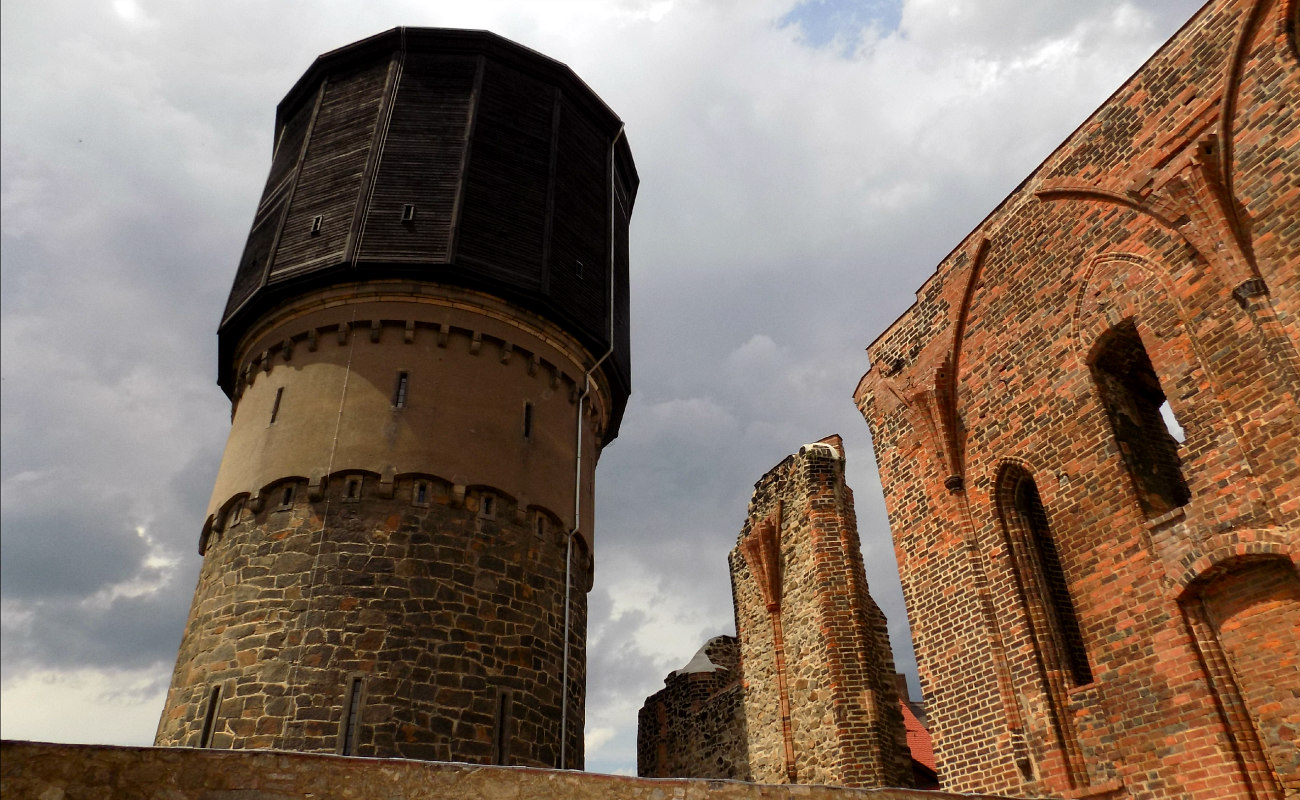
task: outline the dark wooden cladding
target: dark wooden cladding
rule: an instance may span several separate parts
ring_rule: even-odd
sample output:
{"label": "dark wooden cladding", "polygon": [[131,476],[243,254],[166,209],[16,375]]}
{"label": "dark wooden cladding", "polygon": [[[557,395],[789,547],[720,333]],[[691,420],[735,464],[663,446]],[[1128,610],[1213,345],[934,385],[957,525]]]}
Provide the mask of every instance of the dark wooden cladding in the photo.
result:
{"label": "dark wooden cladding", "polygon": [[550,287],[553,294],[574,299],[574,309],[587,318],[601,318],[608,327],[609,303],[608,286],[610,253],[609,242],[610,186],[609,171],[610,137],[603,134],[564,101],[561,106],[556,155],[554,213],[550,254]]}
{"label": "dark wooden cladding", "polygon": [[[471,98],[478,60],[468,56],[447,57],[414,53],[408,55],[402,69],[395,102],[358,250],[359,260],[444,264],[449,261],[453,217],[466,149]],[[414,206],[413,219],[403,223],[402,212],[405,205]]]}
{"label": "dark wooden cladding", "polygon": [[286,97],[277,111],[277,141],[270,172],[220,328],[220,384],[230,393],[235,367],[229,360],[241,335],[261,314],[294,294],[337,282],[398,277],[457,285],[488,292],[549,318],[578,338],[596,359],[613,346],[613,355],[601,366],[615,396],[613,438],[629,391],[628,226],[639,180],[618,118],[564,65],[488,33],[407,28],[391,31],[321,56]]}
{"label": "dark wooden cladding", "polygon": [[[370,152],[389,66],[387,59],[363,69],[328,81],[297,181],[292,201],[271,266],[270,281],[278,281],[318,266],[329,266],[342,261],[352,220],[362,189],[362,177]],[[319,232],[313,233],[313,221],[316,216],[323,217]]]}
{"label": "dark wooden cladding", "polygon": [[556,89],[511,68],[490,61],[486,62],[478,108],[473,150],[464,187],[461,216],[461,238],[456,259],[485,277],[514,282],[540,290],[551,163],[552,120]]}

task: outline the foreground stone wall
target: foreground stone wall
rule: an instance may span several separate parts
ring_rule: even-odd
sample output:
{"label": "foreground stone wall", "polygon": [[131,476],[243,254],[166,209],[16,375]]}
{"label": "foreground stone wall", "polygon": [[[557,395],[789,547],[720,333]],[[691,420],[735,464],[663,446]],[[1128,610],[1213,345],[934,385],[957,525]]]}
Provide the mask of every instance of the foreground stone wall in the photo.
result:
{"label": "foreground stone wall", "polygon": [[766,800],[949,800],[972,796],[898,789],[860,790],[813,786],[771,786],[724,781],[643,779],[526,768],[480,767],[467,765],[262,751],[228,751],[181,748],[150,748],[71,745],[5,741],[0,746],[0,794],[11,800],[99,800],[120,798],[134,800],[298,800],[311,797],[339,800],[458,800],[489,797],[493,800]]}
{"label": "foreground stone wall", "polygon": [[1212,0],[965,239],[919,288],[916,303],[868,348],[872,366],[854,395],[872,433],[944,788],[1039,796],[1206,799],[1300,797],[1300,755],[1295,740],[1300,707],[1300,409],[1300,69],[1295,0]]}

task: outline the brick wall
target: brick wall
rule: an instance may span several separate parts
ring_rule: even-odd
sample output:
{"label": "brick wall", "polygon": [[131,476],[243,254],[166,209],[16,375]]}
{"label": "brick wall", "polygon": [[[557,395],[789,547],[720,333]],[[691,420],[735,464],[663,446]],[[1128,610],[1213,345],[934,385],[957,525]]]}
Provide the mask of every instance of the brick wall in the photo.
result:
{"label": "brick wall", "polygon": [[908,786],[912,775],[895,685],[893,661],[883,616],[867,592],[851,492],[844,483],[842,446],[837,436],[801,449],[768,472],[757,484],[737,547],[729,556],[745,693],[751,779],[762,782],[794,782],[854,786]]}
{"label": "brick wall", "polygon": [[[1198,14],[947,257],[919,290],[917,302],[869,347],[872,365],[854,397],[871,427],[941,773],[947,789],[1077,797],[1208,798],[1294,795],[1298,711],[1280,699],[1300,693],[1294,654],[1300,503],[1300,68],[1294,40],[1294,1],[1214,0]],[[1166,401],[1183,432],[1166,432],[1159,410]]]}
{"label": "brick wall", "polygon": [[837,435],[803,447],[758,480],[737,546],[729,555],[737,637],[716,637],[686,667],[667,676],[665,689],[647,698],[638,718],[638,774],[649,777],[723,777],[767,783],[793,783],[859,787],[912,786],[914,777],[885,619],[867,590],[851,490],[845,485],[843,445]]}

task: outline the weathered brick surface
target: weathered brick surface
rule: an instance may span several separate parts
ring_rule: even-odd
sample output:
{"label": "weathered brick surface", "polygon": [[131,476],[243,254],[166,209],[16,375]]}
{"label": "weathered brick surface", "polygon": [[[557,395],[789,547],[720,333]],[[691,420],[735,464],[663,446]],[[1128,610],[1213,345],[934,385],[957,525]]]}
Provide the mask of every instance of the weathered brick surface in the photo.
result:
{"label": "weathered brick surface", "polygon": [[[944,787],[1035,795],[1207,798],[1296,796],[1299,671],[1295,668],[1300,512],[1300,71],[1289,21],[1296,4],[1278,1],[1212,1],[947,257],[918,292],[917,303],[869,347],[872,365],[854,396],[871,427]],[[1165,398],[1186,435],[1177,443],[1152,419]]]}
{"label": "weathered brick surface", "polygon": [[342,800],[463,800],[470,797],[506,800],[770,800],[979,800],[975,797],[900,789],[865,790],[815,786],[772,786],[713,780],[654,780],[539,769],[493,767],[262,751],[225,751],[172,748],[138,748],[50,744],[6,741],[0,748],[0,795],[15,800],[100,800],[121,798],[125,800],[300,800],[304,798],[335,798]]}
{"label": "weathered brick surface", "polygon": [[[913,772],[897,691],[886,620],[867,591],[851,491],[844,483],[842,441],[834,435],[783,460],[758,481],[738,544],[729,556],[739,653],[725,636],[711,641],[703,651],[726,669],[703,673],[680,670],[667,678],[665,689],[647,699],[639,718],[638,773],[647,777],[727,777],[769,783],[805,783],[863,787],[912,786]],[[739,655],[739,676],[731,670]]]}
{"label": "weathered brick surface", "polygon": [[[430,475],[398,478],[391,498],[381,497],[365,482],[360,498],[345,500],[345,478],[338,475],[320,501],[309,502],[305,481],[297,489],[293,506],[247,513],[209,542],[157,740],[160,745],[198,745],[212,686],[223,692],[211,740],[212,748],[265,748],[322,752],[337,751],[350,675],[362,675],[362,706],[354,754],[554,767],[559,758],[566,533],[555,525],[540,535],[531,516],[517,518],[511,502],[497,495],[493,520],[479,515],[483,492],[471,491],[460,501],[449,484]],[[586,590],[591,580],[591,560],[580,551],[572,577],[568,714],[570,763],[581,765],[585,675]],[[414,504],[415,480],[428,481],[427,505]],[[504,733],[499,733],[501,693],[510,693]],[[503,735],[508,753],[497,752]]]}

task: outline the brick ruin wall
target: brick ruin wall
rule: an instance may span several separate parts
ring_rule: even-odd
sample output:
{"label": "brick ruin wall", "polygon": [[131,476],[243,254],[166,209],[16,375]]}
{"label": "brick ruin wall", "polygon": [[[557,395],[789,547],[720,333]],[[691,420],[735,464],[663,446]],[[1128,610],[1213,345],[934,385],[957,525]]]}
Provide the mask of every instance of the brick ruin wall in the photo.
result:
{"label": "brick ruin wall", "polygon": [[134,800],[213,800],[218,797],[245,800],[299,800],[306,797],[366,800],[397,798],[404,800],[463,800],[470,797],[500,800],[725,800],[976,800],[980,798],[910,790],[861,790],[813,786],[774,786],[712,780],[656,780],[518,767],[508,768],[279,752],[170,748],[140,748],[7,742],[0,745],[0,794],[7,798],[60,798],[64,800],[99,800],[105,797],[128,797]]}
{"label": "brick ruin wall", "polygon": [[708,641],[702,650],[713,669],[692,669],[695,659],[685,668],[673,672],[665,680],[665,688],[648,698],[638,714],[638,775],[650,777],[687,777],[709,779],[751,780],[748,758],[747,732],[741,683],[739,641],[733,636],[719,636]]}
{"label": "brick ruin wall", "polygon": [[853,786],[911,786],[912,772],[896,690],[894,665],[884,617],[867,592],[851,490],[844,484],[842,444],[833,436],[827,444],[809,445],[768,472],[757,484],[738,546],[729,556],[744,685],[745,714],[752,779],[764,783],[792,782]]}
{"label": "brick ruin wall", "polygon": [[[1300,796],[1296,731],[1300,726],[1300,406],[1300,72],[1294,0],[1214,0],[1203,9],[940,264],[909,310],[869,348],[872,366],[854,396],[872,431],[941,774],[948,790],[1082,797],[1199,798]],[[1182,441],[1159,425],[1156,409],[1166,400],[1182,431]]]}
{"label": "brick ruin wall", "polygon": [[[886,620],[868,593],[851,492],[844,483],[842,441],[833,435],[783,460],[758,481],[738,543],[729,556],[738,637],[715,637],[686,667],[667,676],[664,689],[646,699],[638,720],[638,774],[647,777],[719,777],[760,782],[884,787],[913,785],[914,775],[901,712]],[[721,669],[700,672],[702,654]]]}
{"label": "brick ruin wall", "polygon": [[[214,690],[220,701],[209,722],[211,748],[269,748],[331,753],[341,751],[346,708],[358,705],[351,750],[356,755],[555,767],[559,762],[566,547],[563,528],[516,507],[509,497],[485,487],[454,486],[433,476],[398,476],[388,498],[380,494],[378,475],[334,475],[320,500],[310,500],[306,482],[291,480],[270,488],[263,509],[236,511],[238,519],[209,540],[157,744],[193,747],[200,742]],[[593,568],[584,548],[576,545],[571,596],[567,757],[570,767],[582,767],[584,712],[586,599]],[[355,498],[347,498],[347,479],[360,477]],[[287,487],[293,492],[290,504],[277,506]],[[359,693],[351,698],[353,678],[360,678]]]}

